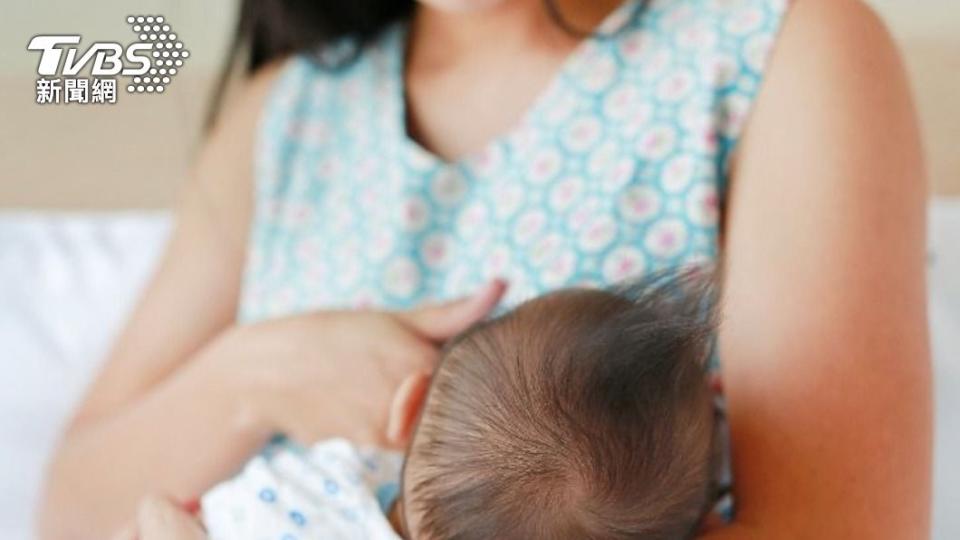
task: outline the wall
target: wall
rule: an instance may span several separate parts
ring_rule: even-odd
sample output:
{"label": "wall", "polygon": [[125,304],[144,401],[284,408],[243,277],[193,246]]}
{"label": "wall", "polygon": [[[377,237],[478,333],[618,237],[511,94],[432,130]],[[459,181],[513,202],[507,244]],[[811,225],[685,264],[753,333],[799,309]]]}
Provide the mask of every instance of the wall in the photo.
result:
{"label": "wall", "polygon": [[[99,0],[95,3],[66,0],[6,1],[0,21],[0,101],[0,207],[93,208],[150,207],[167,206],[186,177],[191,156],[195,150],[209,93],[227,46],[235,17],[234,0]],[[192,55],[163,96],[121,94],[115,106],[36,105],[36,71],[39,54],[25,49],[34,34],[80,33],[86,41],[130,42],[133,35],[125,20],[128,14],[163,15]]]}
{"label": "wall", "polygon": [[937,193],[960,195],[960,0],[868,0],[885,19],[903,51],[920,114],[920,121],[924,130],[931,180]]}

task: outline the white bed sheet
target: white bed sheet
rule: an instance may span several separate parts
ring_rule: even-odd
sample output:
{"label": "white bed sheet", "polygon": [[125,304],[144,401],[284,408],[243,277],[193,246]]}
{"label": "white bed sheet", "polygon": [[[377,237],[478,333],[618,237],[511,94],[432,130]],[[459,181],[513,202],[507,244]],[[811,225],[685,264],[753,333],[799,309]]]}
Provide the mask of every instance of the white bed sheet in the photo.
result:
{"label": "white bed sheet", "polygon": [[0,487],[0,537],[13,540],[31,538],[32,516],[44,463],[64,421],[97,367],[115,331],[129,309],[152,266],[168,230],[170,220],[165,214],[145,213],[70,215],[19,213],[1,213],[0,218]]}
{"label": "white bed sheet", "polygon": [[[170,227],[169,216],[158,213],[58,214],[0,212],[0,429],[0,536],[10,540],[31,538],[31,522],[43,466],[68,413],[96,369],[116,331],[151,270]],[[937,410],[937,443],[934,539],[960,539],[960,432],[960,200],[933,202],[931,224],[930,314],[934,340]]]}

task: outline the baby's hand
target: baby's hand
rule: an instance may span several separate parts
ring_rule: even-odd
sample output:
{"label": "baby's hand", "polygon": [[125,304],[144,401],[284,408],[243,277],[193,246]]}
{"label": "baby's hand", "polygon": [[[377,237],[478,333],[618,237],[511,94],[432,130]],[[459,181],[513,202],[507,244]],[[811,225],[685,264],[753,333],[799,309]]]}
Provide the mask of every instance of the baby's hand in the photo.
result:
{"label": "baby's hand", "polygon": [[113,540],[207,540],[207,535],[197,519],[165,498],[153,496],[144,498],[139,505],[135,521],[119,534],[115,536]]}

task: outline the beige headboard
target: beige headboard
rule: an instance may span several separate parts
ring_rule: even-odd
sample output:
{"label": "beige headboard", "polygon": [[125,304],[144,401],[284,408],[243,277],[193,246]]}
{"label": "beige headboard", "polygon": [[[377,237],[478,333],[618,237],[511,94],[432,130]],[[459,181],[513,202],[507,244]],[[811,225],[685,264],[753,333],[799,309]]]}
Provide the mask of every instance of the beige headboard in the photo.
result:
{"label": "beige headboard", "polygon": [[[168,205],[183,179],[200,133],[201,118],[210,87],[225,48],[236,0],[207,0],[200,2],[117,0],[83,4],[82,10],[68,0],[45,2],[13,2],[0,20],[0,49],[13,53],[0,58],[0,207],[95,208],[156,207]],[[118,14],[139,12],[161,11],[177,28],[193,54],[190,69],[184,70],[164,96],[130,96],[114,107],[35,106],[36,57],[24,49],[31,35],[78,27],[107,39],[126,40],[124,36],[111,36]],[[918,103],[928,151],[932,183],[936,192],[960,195],[960,0],[869,0],[884,15],[904,51]]]}

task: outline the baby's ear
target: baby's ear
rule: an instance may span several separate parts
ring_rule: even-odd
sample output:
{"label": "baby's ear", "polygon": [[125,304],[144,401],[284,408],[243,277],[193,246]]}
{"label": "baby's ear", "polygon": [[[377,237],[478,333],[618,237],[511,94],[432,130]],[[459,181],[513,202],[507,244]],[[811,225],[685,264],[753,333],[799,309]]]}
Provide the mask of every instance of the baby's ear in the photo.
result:
{"label": "baby's ear", "polygon": [[388,420],[386,438],[390,445],[401,449],[407,445],[413,432],[414,425],[425,400],[430,383],[430,374],[426,372],[416,372],[406,377],[401,383],[394,394],[388,415]]}

